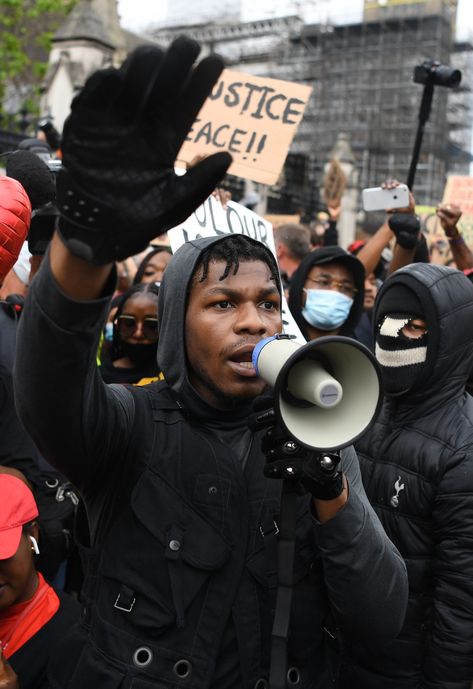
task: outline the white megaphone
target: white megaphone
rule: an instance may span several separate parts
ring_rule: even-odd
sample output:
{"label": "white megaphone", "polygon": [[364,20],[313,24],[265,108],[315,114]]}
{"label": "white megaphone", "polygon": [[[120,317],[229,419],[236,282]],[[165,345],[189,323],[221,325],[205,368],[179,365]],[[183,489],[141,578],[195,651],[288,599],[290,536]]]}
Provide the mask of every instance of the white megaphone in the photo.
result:
{"label": "white megaphone", "polygon": [[252,354],[253,365],[258,375],[273,388],[275,408],[278,419],[291,436],[304,446],[318,450],[336,450],[351,444],[370,426],[380,407],[382,398],[379,372],[375,358],[365,346],[352,339],[340,336],[323,337],[302,345],[281,334],[259,341]]}

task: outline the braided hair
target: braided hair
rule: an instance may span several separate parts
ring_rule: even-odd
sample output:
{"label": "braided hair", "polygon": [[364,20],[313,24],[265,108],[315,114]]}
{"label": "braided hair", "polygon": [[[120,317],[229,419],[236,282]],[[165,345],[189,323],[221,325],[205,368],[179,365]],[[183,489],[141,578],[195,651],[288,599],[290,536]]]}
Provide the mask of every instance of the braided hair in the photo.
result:
{"label": "braided hair", "polygon": [[206,248],[202,253],[201,258],[194,272],[194,278],[200,269],[202,269],[202,274],[198,282],[204,282],[208,276],[209,266],[210,262],[226,262],[225,268],[219,279],[221,281],[228,277],[231,270],[233,275],[237,274],[240,263],[261,261],[267,265],[270,271],[271,277],[280,292],[280,280],[278,267],[276,261],[269,250],[263,244],[253,242],[243,235],[239,234],[235,235],[230,235],[223,240],[215,243]]}

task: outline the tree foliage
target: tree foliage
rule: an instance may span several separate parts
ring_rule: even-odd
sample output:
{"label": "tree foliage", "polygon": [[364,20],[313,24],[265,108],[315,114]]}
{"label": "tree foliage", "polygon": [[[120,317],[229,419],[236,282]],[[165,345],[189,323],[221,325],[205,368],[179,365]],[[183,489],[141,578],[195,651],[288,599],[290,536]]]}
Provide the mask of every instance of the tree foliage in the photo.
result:
{"label": "tree foliage", "polygon": [[8,102],[21,102],[31,112],[37,112],[39,89],[47,69],[52,37],[57,29],[77,0],[0,0],[0,113],[8,109]]}

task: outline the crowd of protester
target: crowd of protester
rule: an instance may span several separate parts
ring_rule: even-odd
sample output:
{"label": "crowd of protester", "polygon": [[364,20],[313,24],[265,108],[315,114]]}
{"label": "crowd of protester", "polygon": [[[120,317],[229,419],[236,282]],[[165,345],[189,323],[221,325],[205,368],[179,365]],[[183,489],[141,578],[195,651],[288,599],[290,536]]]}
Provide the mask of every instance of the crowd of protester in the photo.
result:
{"label": "crowd of protester", "polygon": [[[437,262],[424,237],[411,192],[409,208],[389,210],[376,233],[360,236],[346,250],[338,245],[339,204],[328,205],[326,218],[307,225],[292,223],[274,227],[275,258],[264,245],[241,234],[189,241],[172,256],[164,231],[186,218],[219,184],[231,159],[224,153],[197,162],[182,179],[174,177],[171,166],[191,124],[222,68],[220,59],[207,56],[193,72],[198,50],[193,40],[180,39],[165,53],[150,47],[136,51],[120,69],[97,72],[74,102],[61,142],[64,168],[58,180],[54,233],[41,252],[32,241],[0,263],[0,688],[5,689],[100,689],[178,687],[221,689],[471,689],[473,678],[473,403],[467,390],[473,370],[473,253],[458,230],[461,208],[440,203],[436,212],[451,253]],[[363,343],[377,361],[385,397],[373,424],[359,439],[329,457],[297,444],[274,413],[272,396],[251,362],[255,344],[282,331],[281,302],[283,294],[305,341],[339,335]],[[31,212],[0,185],[0,230],[12,232],[12,217],[31,222]],[[287,496],[272,475],[295,456],[299,469]],[[97,138],[109,141],[99,167],[88,146]],[[91,228],[76,219],[81,205],[101,220]],[[292,533],[282,515],[281,503],[290,505],[295,525]]]}

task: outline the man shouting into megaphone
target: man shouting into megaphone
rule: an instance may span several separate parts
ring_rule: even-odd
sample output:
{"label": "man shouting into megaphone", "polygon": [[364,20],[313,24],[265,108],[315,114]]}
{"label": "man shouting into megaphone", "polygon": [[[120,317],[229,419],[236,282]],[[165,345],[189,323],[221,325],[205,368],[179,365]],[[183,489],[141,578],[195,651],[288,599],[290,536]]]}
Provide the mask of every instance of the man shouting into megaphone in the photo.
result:
{"label": "man shouting into megaphone", "polygon": [[[245,420],[267,383],[258,377],[250,359],[257,342],[282,330],[280,282],[274,258],[261,244],[244,237],[201,239],[182,246],[169,264],[160,289],[158,358],[167,381],[139,388],[103,384],[95,363],[97,346],[116,280],[114,261],[140,251],[158,233],[180,222],[208,196],[231,162],[227,153],[207,158],[181,178],[174,177],[174,160],[189,128],[222,69],[221,61],[212,55],[193,68],[199,49],[193,41],[181,38],[164,53],[151,46],[134,53],[121,69],[95,73],[75,100],[63,133],[63,169],[58,178],[59,230],[30,290],[21,325],[16,378],[17,401],[21,416],[47,459],[67,474],[82,492],[86,509],[77,528],[88,558],[82,621],[64,642],[50,671],[50,688],[189,687],[193,689],[267,688],[276,562],[281,482],[265,478],[261,440],[266,431],[251,432]],[[369,638],[373,644],[395,637],[402,624],[406,600],[406,577],[403,562],[382,530],[363,493],[355,451],[342,450],[340,465],[326,478],[316,472],[306,484],[311,492],[297,496],[297,527],[287,674],[282,683],[313,689],[332,686],[332,666],[325,648],[333,637],[346,635]]]}

